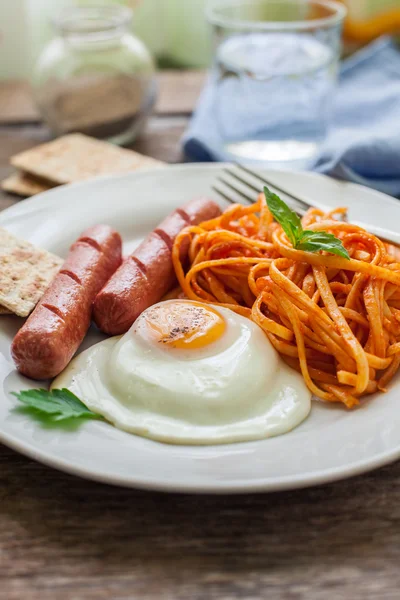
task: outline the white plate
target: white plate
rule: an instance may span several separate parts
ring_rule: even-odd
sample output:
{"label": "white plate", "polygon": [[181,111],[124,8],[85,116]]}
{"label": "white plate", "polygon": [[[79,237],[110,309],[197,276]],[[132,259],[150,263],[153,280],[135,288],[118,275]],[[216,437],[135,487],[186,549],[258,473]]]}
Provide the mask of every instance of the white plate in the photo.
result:
{"label": "white plate", "polygon": [[[34,421],[14,411],[17,401],[9,392],[23,388],[38,387],[38,383],[22,377],[14,371],[9,352],[10,343],[21,322],[18,318],[1,316],[0,321],[0,442],[37,460],[62,470],[92,479],[119,485],[163,490],[218,493],[275,490],[301,487],[355,475],[390,462],[400,457],[400,439],[399,380],[395,381],[389,392],[368,401],[355,411],[348,411],[339,406],[315,402],[310,417],[299,427],[286,435],[261,441],[213,447],[191,447],[166,445],[125,433],[105,423],[88,421],[74,431],[44,428]],[[85,227],[96,223],[106,222],[121,232],[128,250],[133,249],[143,236],[174,208],[199,195],[208,194],[221,165],[183,165],[155,171],[101,179],[59,188],[17,204],[0,214],[0,225],[40,246],[63,256],[71,243]],[[330,206],[349,206],[350,217],[384,227],[395,228],[400,221],[400,202],[379,193],[353,184],[340,183],[316,174],[268,171],[268,178],[316,202],[321,201]],[[100,339],[99,334],[90,333],[84,343],[84,348]]]}

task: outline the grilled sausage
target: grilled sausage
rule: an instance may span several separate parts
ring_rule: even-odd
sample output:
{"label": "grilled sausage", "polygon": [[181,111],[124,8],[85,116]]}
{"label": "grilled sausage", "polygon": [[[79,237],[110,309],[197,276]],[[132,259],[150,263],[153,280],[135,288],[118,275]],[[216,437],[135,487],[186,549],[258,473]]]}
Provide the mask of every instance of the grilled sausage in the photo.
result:
{"label": "grilled sausage", "polygon": [[[97,296],[94,303],[93,312],[95,322],[100,329],[108,334],[115,335],[125,333],[144,310],[161,299],[174,285],[176,281],[173,267],[171,250],[176,236],[185,226],[198,224],[206,220],[212,219],[220,214],[220,209],[214,201],[205,198],[201,198],[192,201],[170,214],[140,245],[124,262]],[[181,260],[185,258],[187,247],[182,249]]]}
{"label": "grilled sausage", "polygon": [[106,225],[97,225],[85,231],[82,235],[71,247],[67,258],[61,269],[26,322],[18,332],[12,344],[11,351],[18,370],[23,374],[34,379],[44,379],[51,378],[59,374],[69,362],[83,340],[90,325],[92,305],[97,293],[120,265],[121,261],[122,242],[119,234]]}

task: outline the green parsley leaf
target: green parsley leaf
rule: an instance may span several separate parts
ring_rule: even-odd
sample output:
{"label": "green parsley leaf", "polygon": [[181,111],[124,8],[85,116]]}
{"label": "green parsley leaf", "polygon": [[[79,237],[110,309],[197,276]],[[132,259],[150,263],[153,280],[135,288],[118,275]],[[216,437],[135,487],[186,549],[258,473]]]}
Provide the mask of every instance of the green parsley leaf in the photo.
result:
{"label": "green parsley leaf", "polygon": [[279,196],[271,192],[265,185],[264,192],[268,207],[274,218],[281,226],[294,247],[301,237],[303,231],[300,218],[294,211],[289,208],[286,204]]}
{"label": "green parsley leaf", "polygon": [[73,418],[77,419],[81,418],[102,419],[102,417],[91,411],[69,390],[65,389],[55,389],[51,391],[44,389],[37,389],[25,390],[18,393],[12,392],[15,397],[29,408],[33,409],[40,413],[44,413],[54,421],[60,421]]}
{"label": "green parsley leaf", "polygon": [[285,202],[272,192],[265,186],[264,191],[268,207],[275,219],[281,226],[290,241],[295,249],[311,252],[325,251],[342,257],[350,261],[350,256],[340,240],[330,233],[323,231],[319,231],[303,230],[299,216],[287,206]]}

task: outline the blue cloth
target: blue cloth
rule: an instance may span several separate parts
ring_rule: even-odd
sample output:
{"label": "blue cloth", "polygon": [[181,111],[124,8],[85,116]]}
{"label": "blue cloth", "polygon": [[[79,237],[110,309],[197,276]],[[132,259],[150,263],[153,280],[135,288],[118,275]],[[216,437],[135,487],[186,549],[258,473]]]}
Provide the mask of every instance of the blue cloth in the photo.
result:
{"label": "blue cloth", "polygon": [[[314,167],[316,171],[369,186],[395,196],[400,196],[400,52],[388,37],[383,37],[343,62],[340,75],[339,85],[335,95],[332,124],[329,133]],[[189,159],[199,161],[226,160],[225,156],[218,150],[219,144],[218,134],[213,115],[214,87],[210,78],[203,91],[189,127],[183,138],[184,151]]]}

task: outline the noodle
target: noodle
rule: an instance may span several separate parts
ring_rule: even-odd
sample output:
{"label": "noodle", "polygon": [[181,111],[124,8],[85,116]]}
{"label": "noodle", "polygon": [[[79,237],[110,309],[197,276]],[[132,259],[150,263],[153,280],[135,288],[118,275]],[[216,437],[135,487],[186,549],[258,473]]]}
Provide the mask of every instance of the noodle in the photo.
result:
{"label": "noodle", "polygon": [[[314,395],[326,401],[343,403],[350,408],[358,404],[361,397],[379,390],[383,391],[400,366],[400,266],[398,249],[385,244],[375,236],[359,227],[334,219],[346,211],[340,208],[325,214],[317,209],[310,209],[302,219],[303,229],[329,232],[339,238],[351,259],[323,252],[312,253],[294,248],[268,209],[264,195],[260,194],[258,201],[250,206],[232,205],[219,217],[194,227],[187,227],[176,238],[172,252],[175,271],[183,293],[189,299],[219,304],[250,318],[262,328],[275,348],[291,367],[301,372],[308,387]],[[185,247],[189,247],[189,266],[183,265],[180,258]]]}

